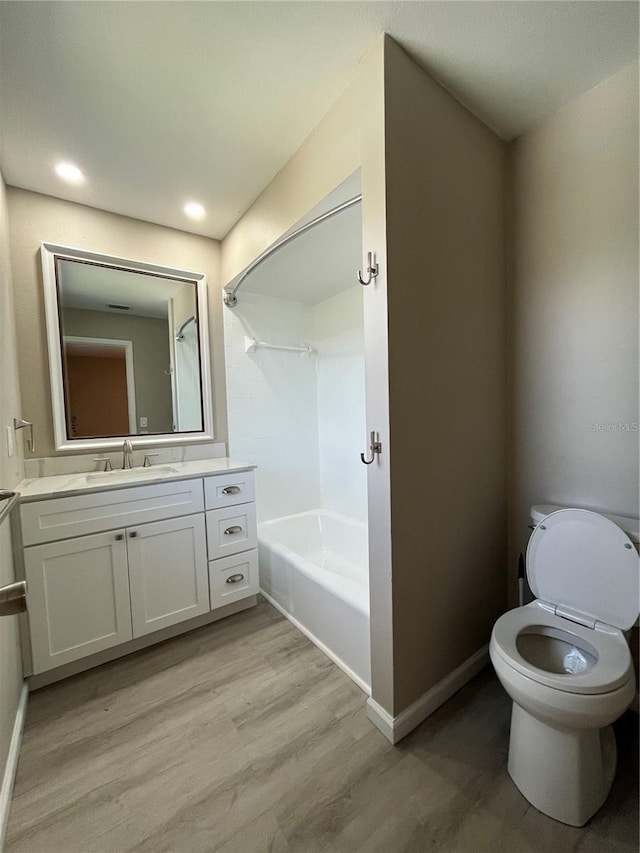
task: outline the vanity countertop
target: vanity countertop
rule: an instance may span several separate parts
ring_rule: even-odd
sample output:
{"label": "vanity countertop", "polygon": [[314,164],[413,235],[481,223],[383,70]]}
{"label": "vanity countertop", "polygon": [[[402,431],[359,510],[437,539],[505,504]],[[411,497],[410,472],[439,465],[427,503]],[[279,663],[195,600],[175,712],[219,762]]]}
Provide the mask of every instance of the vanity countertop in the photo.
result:
{"label": "vanity countertop", "polygon": [[162,463],[146,468],[138,467],[124,471],[118,470],[103,473],[97,471],[49,476],[23,480],[16,488],[22,502],[124,488],[161,481],[175,481],[220,474],[254,470],[256,465],[223,457],[189,461]]}

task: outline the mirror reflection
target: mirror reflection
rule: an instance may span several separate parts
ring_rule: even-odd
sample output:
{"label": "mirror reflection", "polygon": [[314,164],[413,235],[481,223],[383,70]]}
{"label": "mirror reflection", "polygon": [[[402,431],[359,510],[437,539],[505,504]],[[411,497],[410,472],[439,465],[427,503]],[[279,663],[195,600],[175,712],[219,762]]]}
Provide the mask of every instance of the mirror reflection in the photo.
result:
{"label": "mirror reflection", "polygon": [[196,282],[85,261],[56,257],[56,269],[67,439],[79,439],[199,431],[203,430],[203,420]]}

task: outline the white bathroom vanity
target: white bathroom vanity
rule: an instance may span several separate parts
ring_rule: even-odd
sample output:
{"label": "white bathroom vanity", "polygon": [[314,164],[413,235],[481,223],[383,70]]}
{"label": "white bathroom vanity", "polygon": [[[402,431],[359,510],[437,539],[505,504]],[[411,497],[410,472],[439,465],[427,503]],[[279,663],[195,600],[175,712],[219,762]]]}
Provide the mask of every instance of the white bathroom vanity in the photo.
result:
{"label": "white bathroom vanity", "polygon": [[21,501],[16,526],[17,557],[27,583],[28,616],[26,665],[32,676],[32,686],[39,686],[255,605],[258,588],[257,536],[252,466],[223,458],[128,470],[44,477],[25,481],[20,486]]}

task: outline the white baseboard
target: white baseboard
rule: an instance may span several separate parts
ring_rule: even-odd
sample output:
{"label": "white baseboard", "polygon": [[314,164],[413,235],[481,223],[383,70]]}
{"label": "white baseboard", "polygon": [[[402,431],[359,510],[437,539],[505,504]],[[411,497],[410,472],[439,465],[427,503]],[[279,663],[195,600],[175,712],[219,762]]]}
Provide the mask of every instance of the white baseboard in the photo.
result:
{"label": "white baseboard", "polygon": [[20,695],[14,725],[0,791],[0,853],[4,848],[4,844],[10,809],[14,783],[17,770],[20,748],[26,713],[29,690],[27,682],[24,681]]}
{"label": "white baseboard", "polygon": [[484,668],[489,660],[487,644],[479,650],[395,717],[390,714],[371,697],[367,701],[367,717],[392,744],[396,744],[407,735],[468,682],[474,676]]}
{"label": "white baseboard", "polygon": [[359,676],[341,659],[336,655],[309,630],[289,613],[268,594],[260,588],[260,594],[277,610],[314,644],[348,676],[368,697],[371,693],[370,686]]}

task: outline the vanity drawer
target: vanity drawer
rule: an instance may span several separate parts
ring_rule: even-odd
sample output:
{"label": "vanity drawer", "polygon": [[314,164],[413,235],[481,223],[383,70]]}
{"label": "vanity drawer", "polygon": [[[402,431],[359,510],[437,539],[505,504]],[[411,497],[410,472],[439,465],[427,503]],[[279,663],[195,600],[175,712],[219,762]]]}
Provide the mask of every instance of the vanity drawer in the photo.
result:
{"label": "vanity drawer", "polygon": [[245,503],[253,502],[255,498],[254,489],[254,476],[252,470],[228,475],[207,477],[204,481],[206,509],[215,509]]}
{"label": "vanity drawer", "polygon": [[240,554],[212,561],[209,565],[210,602],[212,610],[219,607],[258,593],[259,589],[258,572],[258,553],[256,549]]}
{"label": "vanity drawer", "polygon": [[161,483],[26,503],[22,504],[20,510],[24,546],[65,539],[175,517],[183,516],[204,511],[202,479],[184,481]]}
{"label": "vanity drawer", "polygon": [[234,507],[207,511],[206,516],[208,551],[209,560],[213,560],[233,554],[257,548],[257,533],[255,504],[249,503]]}

